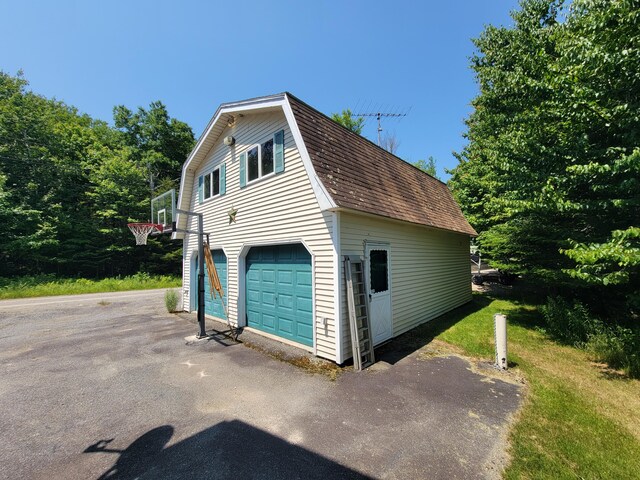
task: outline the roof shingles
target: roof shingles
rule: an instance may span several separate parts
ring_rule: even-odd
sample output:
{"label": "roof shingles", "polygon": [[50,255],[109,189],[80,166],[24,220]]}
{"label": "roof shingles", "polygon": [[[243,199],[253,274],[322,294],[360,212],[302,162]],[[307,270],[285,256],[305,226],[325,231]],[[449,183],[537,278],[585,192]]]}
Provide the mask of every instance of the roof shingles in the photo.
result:
{"label": "roof shingles", "polygon": [[355,210],[436,228],[472,235],[477,234],[467,221],[446,185],[434,178],[335,122],[290,94],[286,94],[315,171],[338,207]]}

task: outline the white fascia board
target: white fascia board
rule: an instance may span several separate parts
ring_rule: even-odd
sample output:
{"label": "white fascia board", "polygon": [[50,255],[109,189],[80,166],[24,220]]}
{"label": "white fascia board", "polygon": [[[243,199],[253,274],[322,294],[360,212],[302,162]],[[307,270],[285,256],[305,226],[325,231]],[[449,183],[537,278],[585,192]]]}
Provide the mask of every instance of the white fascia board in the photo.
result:
{"label": "white fascia board", "polygon": [[305,144],[303,140],[288,99],[285,96],[285,101],[283,105],[283,109],[291,131],[303,162],[306,171],[321,210],[324,211],[334,209],[337,205],[324,186],[318,177],[315,171]]}
{"label": "white fascia board", "polygon": [[[235,113],[250,110],[276,106],[283,106],[285,102],[285,94],[277,94],[269,96],[256,98],[243,101],[224,103],[220,105],[212,117],[207,126],[183,165],[177,205],[177,209],[184,210],[188,209],[188,201],[185,197],[184,186],[184,180],[188,175],[194,178],[195,169],[189,170],[192,164],[197,159],[202,160],[201,155],[205,153],[201,151],[204,143],[223,114]],[[182,216],[179,212],[176,217],[176,222],[179,228],[186,228],[186,226],[181,226]],[[184,233],[172,233],[172,239],[183,238]]]}
{"label": "white fascia board", "polygon": [[335,339],[336,363],[341,364],[345,361],[344,354],[342,347],[342,324],[341,293],[342,289],[341,262],[341,249],[340,212],[332,212],[332,228],[331,235],[333,247],[333,269],[334,301],[334,325]]}

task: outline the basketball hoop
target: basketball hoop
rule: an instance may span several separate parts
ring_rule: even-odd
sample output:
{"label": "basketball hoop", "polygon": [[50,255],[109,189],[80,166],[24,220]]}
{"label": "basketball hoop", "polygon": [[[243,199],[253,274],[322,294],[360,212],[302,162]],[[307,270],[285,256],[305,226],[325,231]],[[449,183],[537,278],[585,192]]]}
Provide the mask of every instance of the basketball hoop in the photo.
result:
{"label": "basketball hoop", "polygon": [[145,223],[129,223],[128,226],[131,231],[134,235],[136,239],[136,245],[147,245],[147,238],[150,233],[155,230],[161,233],[163,231],[163,227],[161,224]]}

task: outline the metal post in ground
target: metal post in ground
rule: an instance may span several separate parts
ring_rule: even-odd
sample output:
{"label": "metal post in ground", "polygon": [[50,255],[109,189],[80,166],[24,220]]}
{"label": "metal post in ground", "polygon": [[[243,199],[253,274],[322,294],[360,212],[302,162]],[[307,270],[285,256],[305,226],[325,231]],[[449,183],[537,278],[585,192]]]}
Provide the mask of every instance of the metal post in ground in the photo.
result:
{"label": "metal post in ground", "polygon": [[206,337],[205,324],[205,295],[204,280],[205,276],[204,271],[204,245],[203,238],[204,234],[203,221],[203,215],[198,213],[198,295],[198,302],[197,315],[199,327],[199,333],[197,338],[202,338]]}

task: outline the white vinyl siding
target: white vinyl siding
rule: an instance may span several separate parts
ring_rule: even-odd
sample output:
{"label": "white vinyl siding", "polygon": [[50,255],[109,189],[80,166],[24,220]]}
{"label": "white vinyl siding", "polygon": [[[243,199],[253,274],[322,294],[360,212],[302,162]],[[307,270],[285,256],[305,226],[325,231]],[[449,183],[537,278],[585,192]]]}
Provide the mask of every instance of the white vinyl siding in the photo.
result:
{"label": "white vinyl siding", "polygon": [[[309,249],[313,259],[315,314],[314,322],[316,355],[335,361],[334,304],[333,275],[332,213],[321,211],[284,114],[281,110],[258,114],[248,114],[237,118],[234,128],[225,128],[198,168],[184,179],[183,192],[192,194],[188,210],[204,213],[204,231],[210,233],[212,248],[223,248],[228,258],[228,297],[229,318],[235,324],[238,320],[238,298],[244,303],[244,293],[239,297],[239,284],[238,260],[243,245],[261,245],[302,240]],[[267,175],[240,188],[240,156],[254,146],[272,139],[274,134],[284,128],[284,172]],[[193,179],[223,163],[226,163],[226,193],[202,204],[198,202],[197,181],[193,184]],[[185,310],[190,304],[191,256],[197,249],[196,235],[184,235],[185,258],[183,272],[184,300]],[[232,134],[237,143],[230,148],[222,143],[222,138]],[[228,211],[233,207],[237,210],[236,223],[229,224]],[[196,230],[196,217],[189,217],[187,229]],[[239,324],[244,325],[244,318]]]}
{"label": "white vinyl siding", "polygon": [[[398,221],[390,221],[375,217],[341,212],[340,217],[340,246],[342,255],[349,254],[364,256],[364,241],[388,243],[390,247],[390,256],[392,299],[393,336],[399,335],[471,300],[471,289],[469,259],[469,235],[432,229]],[[342,290],[341,295],[342,346],[346,359],[352,356],[345,294]],[[343,266],[341,261],[341,279],[344,275]]]}

